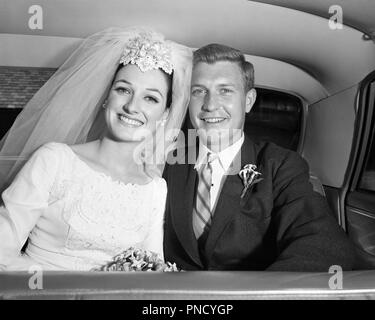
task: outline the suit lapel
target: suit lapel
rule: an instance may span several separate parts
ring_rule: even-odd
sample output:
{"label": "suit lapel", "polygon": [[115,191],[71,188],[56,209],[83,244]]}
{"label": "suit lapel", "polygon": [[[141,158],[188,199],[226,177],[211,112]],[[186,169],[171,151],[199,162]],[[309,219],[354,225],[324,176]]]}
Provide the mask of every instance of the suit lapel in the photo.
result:
{"label": "suit lapel", "polygon": [[243,184],[241,179],[238,174],[244,165],[250,163],[255,164],[256,160],[256,153],[255,146],[249,138],[245,136],[245,139],[240,151],[235,157],[231,167],[228,171],[228,174],[221,190],[217,204],[211,228],[206,243],[205,249],[207,260],[208,262],[211,257],[218,239],[232,218],[241,211],[242,206],[241,195],[243,188]]}
{"label": "suit lapel", "polygon": [[175,165],[171,167],[175,169],[173,172],[173,182],[169,188],[169,193],[170,191],[172,201],[171,203],[173,207],[171,208],[173,225],[181,244],[194,262],[203,268],[199,253],[198,244],[193,231],[192,222],[192,214],[195,198],[196,186],[198,181],[197,177],[197,173],[194,168],[194,164],[183,164],[181,165]]}

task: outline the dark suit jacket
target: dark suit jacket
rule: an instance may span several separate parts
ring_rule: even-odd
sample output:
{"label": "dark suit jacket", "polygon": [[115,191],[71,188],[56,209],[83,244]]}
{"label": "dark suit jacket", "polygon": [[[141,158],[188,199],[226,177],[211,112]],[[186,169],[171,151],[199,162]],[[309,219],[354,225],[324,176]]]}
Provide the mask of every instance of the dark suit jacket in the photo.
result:
{"label": "dark suit jacket", "polygon": [[309,170],[306,161],[295,152],[287,150],[270,143],[254,144],[247,136],[241,150],[241,168],[246,164],[256,164],[264,179],[256,184],[241,198],[243,183],[238,174],[228,175],[219,196],[210,231],[202,254],[198,249],[198,245],[192,227],[192,214],[198,178],[193,164],[181,164],[167,165],[164,174],[168,187],[165,221],[164,250],[166,260],[174,262],[184,270],[257,270],[292,271],[313,271],[328,272],[330,265],[339,265],[345,270],[352,269],[355,261],[355,249],[331,214],[325,198],[313,191],[312,186],[309,182]]}

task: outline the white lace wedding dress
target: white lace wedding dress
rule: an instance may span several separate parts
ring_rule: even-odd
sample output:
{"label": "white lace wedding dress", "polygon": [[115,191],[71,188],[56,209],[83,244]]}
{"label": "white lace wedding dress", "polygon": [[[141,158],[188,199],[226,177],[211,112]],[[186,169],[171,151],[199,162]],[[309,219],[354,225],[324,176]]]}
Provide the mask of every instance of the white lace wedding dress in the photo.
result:
{"label": "white lace wedding dress", "polygon": [[[0,268],[7,270],[26,270],[33,265],[39,265],[46,270],[88,270],[106,263],[115,255],[132,246],[156,252],[163,256],[163,219],[167,188],[165,180],[157,178],[145,185],[127,184],[114,180],[109,176],[93,169],[78,157],[68,145],[57,143],[49,143],[39,148],[25,165],[9,188],[2,193],[4,204],[0,209]],[[27,238],[29,239],[25,253],[20,256],[20,250]]]}

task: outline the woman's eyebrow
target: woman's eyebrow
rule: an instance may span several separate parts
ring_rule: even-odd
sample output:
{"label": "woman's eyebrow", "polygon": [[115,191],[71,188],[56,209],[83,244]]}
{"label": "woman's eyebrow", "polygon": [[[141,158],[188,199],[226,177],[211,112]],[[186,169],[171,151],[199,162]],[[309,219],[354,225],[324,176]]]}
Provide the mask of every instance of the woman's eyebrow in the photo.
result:
{"label": "woman's eyebrow", "polygon": [[163,95],[158,89],[154,88],[146,88],[146,90],[152,91],[158,93],[160,93],[158,94],[162,97],[165,97]]}
{"label": "woman's eyebrow", "polygon": [[196,84],[192,84],[191,87],[194,88],[192,87],[197,87],[206,88],[204,85],[197,83]]}
{"label": "woman's eyebrow", "polygon": [[122,82],[123,82],[127,84],[131,85],[132,83],[124,79],[119,79],[117,80],[113,83]]}

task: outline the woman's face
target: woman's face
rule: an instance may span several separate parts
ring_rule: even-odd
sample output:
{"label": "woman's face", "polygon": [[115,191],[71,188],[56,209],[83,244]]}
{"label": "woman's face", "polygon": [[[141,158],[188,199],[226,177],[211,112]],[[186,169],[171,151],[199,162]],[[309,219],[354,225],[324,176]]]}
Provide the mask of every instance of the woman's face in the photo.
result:
{"label": "woman's face", "polygon": [[117,73],[107,99],[105,117],[108,131],[112,138],[118,141],[140,141],[145,136],[144,133],[150,133],[155,131],[157,122],[166,118],[168,111],[166,107],[169,88],[170,85],[168,75],[159,69],[143,72],[135,65],[130,64],[121,68]]}

